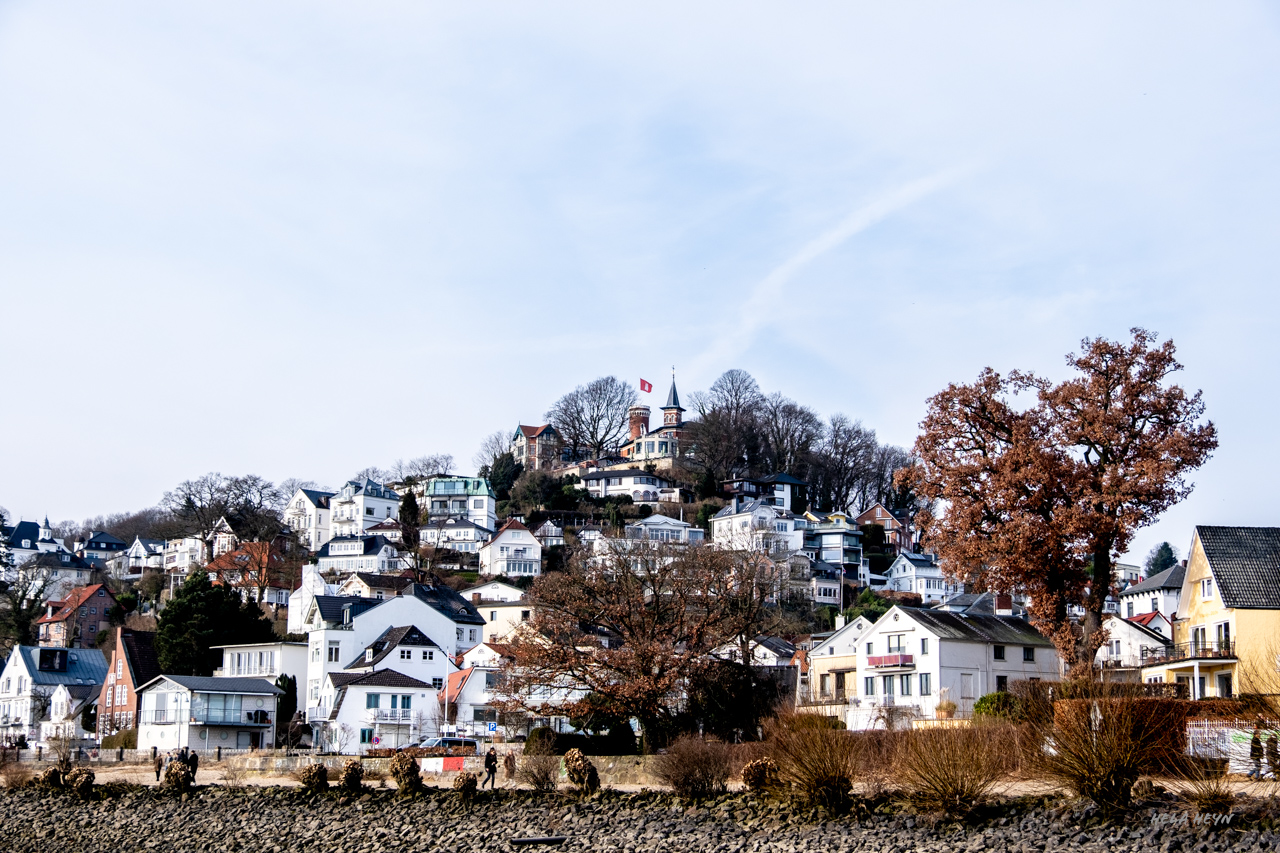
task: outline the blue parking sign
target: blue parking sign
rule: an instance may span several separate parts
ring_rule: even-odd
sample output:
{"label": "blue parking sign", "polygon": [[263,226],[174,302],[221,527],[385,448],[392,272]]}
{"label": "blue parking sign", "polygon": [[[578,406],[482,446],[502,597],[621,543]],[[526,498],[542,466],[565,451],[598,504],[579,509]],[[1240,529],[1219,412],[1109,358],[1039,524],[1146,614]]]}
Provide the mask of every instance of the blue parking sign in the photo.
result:
{"label": "blue parking sign", "polygon": [[487,728],[488,732],[496,732],[497,726],[497,722],[487,722]]}

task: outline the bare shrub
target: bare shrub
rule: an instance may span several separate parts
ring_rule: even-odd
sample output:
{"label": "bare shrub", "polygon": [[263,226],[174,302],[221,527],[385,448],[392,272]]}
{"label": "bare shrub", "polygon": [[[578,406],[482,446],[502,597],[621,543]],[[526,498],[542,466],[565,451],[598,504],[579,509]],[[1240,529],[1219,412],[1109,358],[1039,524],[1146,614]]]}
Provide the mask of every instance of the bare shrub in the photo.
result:
{"label": "bare shrub", "polygon": [[516,776],[518,781],[541,793],[551,793],[556,791],[559,778],[560,760],[558,756],[539,751],[531,752],[526,748],[519,761]]}
{"label": "bare shrub", "polygon": [[473,773],[464,771],[459,773],[454,779],[452,785],[453,789],[458,792],[463,802],[468,804],[475,796],[478,789],[478,781],[477,776]]}
{"label": "bare shrub", "polygon": [[905,732],[898,745],[895,766],[898,778],[904,786],[906,800],[922,811],[957,817],[966,815],[986,800],[1007,773],[1010,766],[1009,755],[1015,744],[1015,738],[1010,726],[995,724],[976,725],[922,729]]}
{"label": "bare shrub", "polygon": [[1041,755],[1044,772],[1077,795],[1092,800],[1106,816],[1113,817],[1127,809],[1132,799],[1132,787],[1142,775],[1176,766],[1185,738],[1185,709],[1177,700],[1136,698],[1131,695],[1106,698],[1062,700],[1056,703],[1053,729]]}
{"label": "bare shrub", "polygon": [[862,797],[872,800],[880,799],[886,795],[891,781],[898,745],[905,734],[900,731],[888,730],[873,730],[862,732],[857,732],[850,735],[857,742],[855,771]]}
{"label": "bare shrub", "polygon": [[721,742],[686,736],[679,738],[671,744],[665,753],[654,757],[650,765],[651,772],[677,794],[688,799],[697,799],[722,793],[727,789],[727,783],[731,770],[731,757],[729,747]]}
{"label": "bare shrub", "polygon": [[410,794],[422,791],[423,785],[417,762],[412,755],[403,752],[395,755],[390,762],[390,772],[402,794]]}
{"label": "bare shrub", "polygon": [[327,766],[320,763],[313,763],[301,769],[296,775],[297,780],[305,790],[311,793],[318,793],[327,790],[329,786]]}
{"label": "bare shrub", "polygon": [[1180,796],[1188,808],[1197,814],[1222,814],[1230,812],[1236,803],[1235,794],[1228,775],[1228,761],[1226,756],[1187,756],[1179,770],[1171,779],[1170,788]]}
{"label": "bare shrub", "polygon": [[350,792],[362,791],[365,772],[362,762],[357,759],[351,759],[344,764],[340,777],[340,783],[343,788]]}
{"label": "bare shrub", "polygon": [[804,714],[786,714],[778,717],[767,726],[768,744],[771,756],[778,766],[780,782],[790,786],[792,792],[811,805],[823,807],[835,813],[841,813],[851,808],[853,782],[857,775],[861,743],[859,739],[844,730],[834,729],[822,718]]}
{"label": "bare shrub", "polygon": [[580,794],[589,795],[599,790],[600,784],[597,768],[579,749],[575,748],[569,750],[564,757],[564,766],[568,779],[578,790]]}
{"label": "bare shrub", "polygon": [[34,773],[29,765],[16,761],[0,765],[0,776],[3,780],[6,788],[13,789],[25,787],[31,784],[34,777]]}
{"label": "bare shrub", "polygon": [[247,776],[247,772],[244,766],[233,760],[223,761],[221,768],[222,780],[224,786],[231,789],[239,789],[244,788]]}
{"label": "bare shrub", "polygon": [[744,765],[741,772],[741,777],[744,787],[753,794],[762,795],[770,793],[778,789],[779,783],[779,769],[777,764],[772,758],[762,757],[751,761]]}

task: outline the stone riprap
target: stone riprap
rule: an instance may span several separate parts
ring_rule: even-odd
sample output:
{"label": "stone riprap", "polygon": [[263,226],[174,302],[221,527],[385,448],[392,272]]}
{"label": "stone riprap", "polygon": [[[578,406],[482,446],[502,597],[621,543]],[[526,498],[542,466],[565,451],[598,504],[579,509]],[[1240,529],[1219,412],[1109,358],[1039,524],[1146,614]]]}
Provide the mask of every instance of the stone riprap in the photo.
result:
{"label": "stone riprap", "polygon": [[[349,797],[336,792],[316,796],[285,788],[198,789],[184,799],[150,789],[113,789],[90,802],[28,788],[0,792],[0,824],[6,828],[6,850],[63,853],[122,851],[322,851],[326,853],[382,853],[389,850],[444,851],[564,850],[680,853],[746,851],[876,851],[882,853],[917,851],[1043,851],[1193,853],[1276,850],[1280,834],[1232,824],[1200,825],[1178,819],[1155,819],[1169,810],[1143,810],[1116,825],[1098,825],[1086,811],[1010,805],[974,825],[939,824],[908,815],[878,815],[832,819],[736,793],[689,807],[669,795],[604,793],[589,800],[508,791],[484,792],[467,808],[453,792],[434,789],[409,800],[384,789]],[[513,837],[567,836],[561,847],[513,847]]]}

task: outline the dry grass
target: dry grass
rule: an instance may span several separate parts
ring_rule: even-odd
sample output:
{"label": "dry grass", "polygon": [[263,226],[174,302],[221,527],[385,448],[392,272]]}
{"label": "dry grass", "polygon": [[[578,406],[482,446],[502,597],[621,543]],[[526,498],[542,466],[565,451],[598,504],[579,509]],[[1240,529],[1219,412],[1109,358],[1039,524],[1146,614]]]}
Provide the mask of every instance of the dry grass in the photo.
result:
{"label": "dry grass", "polygon": [[725,743],[692,737],[681,737],[671,744],[665,753],[654,757],[649,771],[679,795],[688,799],[697,799],[722,793],[726,790],[732,767],[732,758],[730,749]]}
{"label": "dry grass", "polygon": [[905,733],[897,745],[895,765],[898,780],[903,784],[905,799],[921,811],[955,817],[964,816],[985,802],[1009,773],[1017,735],[1011,726],[993,723],[966,726],[922,729]]}
{"label": "dry grass", "polygon": [[535,791],[543,793],[552,793],[557,790],[560,768],[560,759],[557,755],[538,752],[530,753],[526,751],[520,758],[516,774],[517,781],[530,787]]}
{"label": "dry grass", "polygon": [[3,780],[6,788],[19,788],[29,785],[35,776],[29,765],[19,762],[9,762],[0,766],[0,776]]}
{"label": "dry grass", "polygon": [[906,733],[892,730],[872,730],[851,734],[858,742],[856,765],[856,775],[860,792],[864,798],[875,800],[883,798],[889,791],[890,784],[893,780],[893,770],[898,747]]}
{"label": "dry grass", "polygon": [[1179,795],[1190,810],[1197,814],[1222,814],[1230,812],[1236,801],[1235,792],[1227,772],[1227,760],[1224,756],[1220,758],[1207,758],[1187,757],[1178,772],[1170,778],[1170,789]]}
{"label": "dry grass", "polygon": [[218,767],[221,774],[222,784],[226,787],[232,789],[240,789],[245,786],[248,773],[241,764],[232,760],[228,760],[221,763]]}
{"label": "dry grass", "polygon": [[803,714],[783,714],[768,724],[768,743],[770,757],[778,764],[779,780],[808,804],[823,807],[835,813],[842,813],[851,808],[853,783],[858,774],[861,754],[864,750],[864,740],[841,729],[832,729],[825,719]]}

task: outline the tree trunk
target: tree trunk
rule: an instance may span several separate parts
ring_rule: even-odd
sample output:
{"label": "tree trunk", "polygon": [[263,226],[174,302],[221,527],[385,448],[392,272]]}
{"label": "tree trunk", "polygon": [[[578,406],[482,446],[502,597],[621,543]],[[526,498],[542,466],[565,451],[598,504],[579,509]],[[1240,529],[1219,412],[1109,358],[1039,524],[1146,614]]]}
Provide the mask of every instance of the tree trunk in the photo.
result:
{"label": "tree trunk", "polygon": [[1080,673],[1092,672],[1094,658],[1098,647],[1097,635],[1102,629],[1102,622],[1106,600],[1110,592],[1113,578],[1113,567],[1111,559],[1111,542],[1109,538],[1095,544],[1093,556],[1093,571],[1089,593],[1085,602],[1085,613],[1082,625],[1082,638],[1077,654],[1077,668]]}

